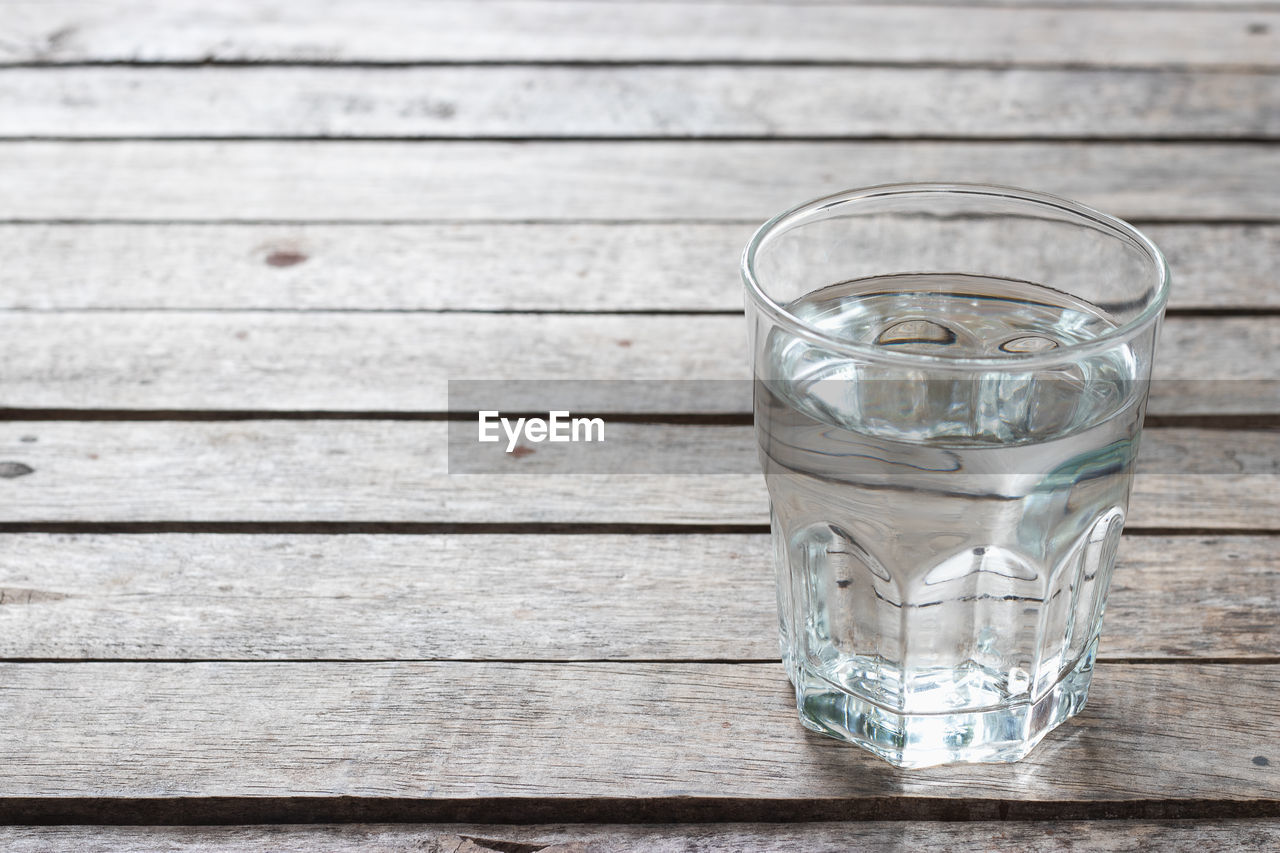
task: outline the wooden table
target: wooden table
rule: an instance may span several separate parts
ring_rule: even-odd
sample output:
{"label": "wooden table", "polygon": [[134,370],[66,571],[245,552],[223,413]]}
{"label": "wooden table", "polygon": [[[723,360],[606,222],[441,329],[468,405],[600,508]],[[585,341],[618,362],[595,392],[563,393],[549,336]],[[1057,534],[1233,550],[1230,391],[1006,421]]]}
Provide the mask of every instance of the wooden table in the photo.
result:
{"label": "wooden table", "polygon": [[[827,2],[510,0],[334,3],[22,0],[6,5],[0,37],[0,495],[0,843],[6,850],[731,849],[1277,849],[1280,838],[1280,394],[1230,381],[1280,379],[1280,3],[1269,0]],[[901,772],[799,727],[776,652],[765,494],[758,473],[456,477],[446,473],[447,379],[745,377],[737,253],[755,224],[790,204],[841,187],[926,178],[1015,183],[1072,196],[1140,223],[1168,252],[1176,277],[1157,373],[1186,383],[1155,395],[1090,707],[1019,764]],[[617,426],[655,456],[710,434],[709,454],[750,452],[749,415],[744,410],[652,412]]]}

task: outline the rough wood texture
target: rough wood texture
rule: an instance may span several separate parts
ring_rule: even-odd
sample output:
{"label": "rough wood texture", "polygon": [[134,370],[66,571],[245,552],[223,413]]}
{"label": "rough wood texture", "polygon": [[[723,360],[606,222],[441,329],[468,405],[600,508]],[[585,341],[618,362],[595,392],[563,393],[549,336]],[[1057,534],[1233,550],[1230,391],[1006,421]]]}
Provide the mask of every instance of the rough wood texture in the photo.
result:
{"label": "rough wood texture", "polygon": [[[540,454],[512,456],[513,474],[447,475],[446,424],[437,422],[341,421],[239,422],[11,422],[0,424],[0,458],[31,471],[0,480],[5,496],[0,522],[255,521],[688,524],[765,524],[768,506],[750,427],[695,427],[654,424],[611,424],[608,440],[622,447],[619,458],[635,470],[727,472],[716,474],[539,474]],[[1140,468],[1128,523],[1134,527],[1275,529],[1280,499],[1280,432],[1247,430],[1149,429],[1144,433]]]}
{"label": "rough wood texture", "polygon": [[1185,12],[1135,8],[1036,9],[1028,8],[877,6],[826,4],[688,2],[658,6],[644,2],[593,3],[588,0],[503,0],[418,3],[407,0],[325,5],[322,12],[288,3],[231,0],[212,7],[197,0],[158,4],[150,0],[114,0],[108,3],[27,3],[10,13],[0,59],[14,64],[98,61],[353,61],[586,60],[608,62],[648,60],[763,60],[1057,64],[1120,66],[1279,66],[1280,15],[1270,10]]}
{"label": "rough wood texture", "polygon": [[[744,300],[736,262],[756,223],[609,224],[307,225],[140,225],[110,223],[89,225],[0,224],[6,262],[0,265],[0,309],[246,309],[628,311],[739,311]],[[1280,296],[1271,271],[1280,267],[1280,225],[1144,225],[1143,229],[1164,250],[1173,271],[1171,309],[1278,309]]]}
{"label": "rough wood texture", "polygon": [[[1079,0],[1071,6],[1102,8],[1120,8],[1149,6],[1163,8],[1254,10],[1280,7],[1280,0]],[[1004,8],[1013,7],[1044,7],[1061,8],[1065,0],[899,0],[894,5],[941,6],[950,6],[963,8],[982,7]],[[884,0],[714,0],[722,4],[797,4],[810,5],[819,4],[885,6]],[[655,3],[676,2],[688,2],[688,0],[648,0]],[[633,2],[633,0],[601,0],[601,2]]]}
{"label": "rough wood texture", "polygon": [[109,67],[6,70],[0,76],[0,136],[9,137],[611,137],[839,137],[886,136],[926,137],[1255,138],[1280,136],[1280,84],[1272,74],[1210,72],[991,70],[787,67],[536,67],[316,68],[165,68]]}
{"label": "rough wood texture", "polygon": [[[13,408],[396,411],[430,412],[448,410],[450,380],[610,380],[575,385],[580,403],[563,404],[572,410],[607,412],[751,411],[745,323],[739,316],[624,316],[401,313],[176,313],[132,312],[38,313],[0,312],[0,405]],[[1280,325],[1268,317],[1218,318],[1173,317],[1163,326],[1149,412],[1156,414],[1272,414],[1280,412]],[[556,405],[532,388],[532,402],[520,403],[521,387],[514,385],[495,395],[498,409],[526,411]],[[708,384],[707,392],[689,397],[689,383],[653,384],[645,390],[623,380],[743,380]],[[74,347],[32,342],[75,341]]]}
{"label": "rough wood texture", "polygon": [[760,221],[801,201],[843,188],[907,180],[940,180],[1029,186],[1073,198],[1124,218],[1172,220],[1244,220],[1280,218],[1280,147],[1263,144],[1057,143],[1025,142],[527,142],[60,142],[0,142],[0,220],[292,220],[305,221],[460,220],[601,220],[722,219]]}
{"label": "rough wood texture", "polygon": [[[1280,245],[1280,3],[1275,0],[912,0],[899,4],[853,0],[379,0],[298,4],[275,0],[31,0],[5,8],[0,57],[0,407],[0,467],[0,823],[456,821],[437,825],[201,828],[0,827],[4,850],[419,849],[459,852],[606,849],[1270,849],[1280,846],[1280,511],[1280,432],[1268,429],[1149,429],[1090,707],[1020,764],[904,773],[801,729],[776,656],[763,484],[741,398],[696,403],[732,416],[693,423],[611,423],[611,474],[555,475],[562,458],[543,445],[492,475],[449,475],[443,420],[445,377],[745,377],[742,317],[725,315],[741,306],[735,260],[751,226],[794,202],[845,186],[914,178],[1039,186],[1149,224],[1175,268],[1175,309],[1250,316],[1171,318],[1162,341],[1159,382],[1150,409],[1166,424],[1264,425],[1280,414],[1277,264]],[[635,395],[629,410],[687,412],[691,403]],[[557,312],[674,312],[674,316],[568,316]]]}
{"label": "rough wood texture", "polygon": [[595,811],[688,814],[711,799],[725,819],[758,811],[814,818],[934,817],[958,799],[969,818],[1034,817],[1048,808],[1079,816],[1133,813],[1145,801],[1164,801],[1167,812],[1209,800],[1274,809],[1279,800],[1280,666],[1103,664],[1097,667],[1089,706],[1018,765],[950,767],[904,773],[855,748],[808,732],[795,719],[794,696],[778,664],[254,663],[0,664],[0,727],[8,758],[0,798],[33,796],[57,806],[72,798],[338,796],[411,798],[443,818],[486,801],[494,820],[513,818],[532,798],[563,821],[586,798],[601,798]]}
{"label": "rough wood texture", "polygon": [[916,821],[650,825],[548,825],[534,826],[442,824],[430,825],[296,825],[240,827],[136,827],[92,826],[0,828],[0,843],[11,853],[75,850],[81,853],[149,853],[153,851],[243,853],[271,850],[280,853],[312,853],[317,850],[380,853],[420,850],[426,853],[481,853],[496,850],[522,853],[620,853],[642,849],[654,853],[686,853],[691,850],[754,853],[793,853],[797,850],[911,851],[925,849],[939,853],[969,853],[974,850],[1044,853],[1086,850],[1107,853],[1155,850],[1183,853],[1211,851],[1268,851],[1280,846],[1280,820],[1011,822],[940,823]]}
{"label": "rough wood texture", "polygon": [[[377,535],[8,535],[0,537],[0,657],[11,659],[279,659],[775,660],[777,651],[771,552],[766,534],[733,535]],[[1275,537],[1130,537],[1124,540],[1112,586],[1101,654],[1103,659],[1280,658],[1280,558]]]}

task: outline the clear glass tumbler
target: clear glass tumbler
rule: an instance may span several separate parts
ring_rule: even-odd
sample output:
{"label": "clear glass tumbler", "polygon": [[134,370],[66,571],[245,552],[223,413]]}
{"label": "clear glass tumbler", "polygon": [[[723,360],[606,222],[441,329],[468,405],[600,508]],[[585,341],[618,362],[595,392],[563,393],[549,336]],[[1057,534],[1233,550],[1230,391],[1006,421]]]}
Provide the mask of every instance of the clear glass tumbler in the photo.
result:
{"label": "clear glass tumbler", "polygon": [[1120,220],[1059,197],[1010,188],[953,184],[909,184],[848,191],[791,209],[762,226],[746,248],[742,263],[754,374],[756,435],[771,502],[782,654],[804,726],[862,746],[897,766],[1016,761],[1086,702],[1110,578],[1126,513],[1158,332],[1170,285],[1165,259],[1149,239]]}

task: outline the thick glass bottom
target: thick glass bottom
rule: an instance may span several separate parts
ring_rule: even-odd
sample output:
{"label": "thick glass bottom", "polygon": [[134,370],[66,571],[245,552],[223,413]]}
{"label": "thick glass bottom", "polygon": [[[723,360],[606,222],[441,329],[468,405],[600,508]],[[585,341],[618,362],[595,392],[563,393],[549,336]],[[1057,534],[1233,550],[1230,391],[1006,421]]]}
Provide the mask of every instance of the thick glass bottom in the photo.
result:
{"label": "thick glass bottom", "polygon": [[1079,712],[1086,704],[1096,651],[1096,639],[1072,668],[1038,700],[992,708],[941,713],[915,714],[896,712],[841,689],[807,670],[802,661],[793,671],[800,720],[807,728],[862,747],[897,767],[918,768],[950,763],[1003,763],[1016,761],[1026,756],[1049,732]]}

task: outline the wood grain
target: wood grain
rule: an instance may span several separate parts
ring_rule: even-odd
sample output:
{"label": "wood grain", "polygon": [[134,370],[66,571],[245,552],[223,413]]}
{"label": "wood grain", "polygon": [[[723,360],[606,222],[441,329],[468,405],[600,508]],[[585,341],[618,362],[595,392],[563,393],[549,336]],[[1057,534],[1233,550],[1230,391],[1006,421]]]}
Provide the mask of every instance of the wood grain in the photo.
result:
{"label": "wood grain", "polygon": [[[143,225],[108,223],[87,225],[0,224],[0,240],[8,261],[0,267],[0,308],[42,310],[85,309],[462,310],[517,311],[740,311],[744,300],[736,260],[756,225],[707,223],[637,224],[604,223],[404,225]],[[1143,225],[1143,230],[1164,250],[1174,274],[1170,308],[1178,311],[1278,309],[1280,294],[1270,270],[1280,267],[1280,225]]]}
{"label": "wood grain", "polygon": [[[751,428],[613,423],[608,438],[620,447],[619,459],[638,470],[724,473],[539,474],[539,453],[511,458],[514,474],[447,474],[446,423],[416,421],[60,422],[0,423],[0,458],[32,470],[23,476],[0,479],[6,497],[0,516],[4,522],[300,522],[709,524],[766,524],[767,502]],[[1128,522],[1130,526],[1228,530],[1275,529],[1280,495],[1280,432],[1260,430],[1164,429],[1146,430]]]}
{"label": "wood grain", "polygon": [[[0,359],[5,364],[0,403],[9,408],[160,410],[291,410],[440,412],[448,409],[450,380],[509,380],[510,386],[494,390],[497,408],[518,412],[554,406],[596,412],[750,412],[745,322],[738,316],[621,316],[323,312],[306,313],[0,312]],[[1152,414],[1272,414],[1280,412],[1280,325],[1267,317],[1208,318],[1173,317],[1164,324],[1150,407]],[[552,399],[531,380],[572,380],[571,394]],[[673,380],[706,380],[702,393],[688,394],[692,383]],[[661,380],[644,389],[626,380]],[[54,343],[76,341],[74,348]]]}
{"label": "wood grain", "polygon": [[668,137],[1031,137],[1259,139],[1280,136],[1280,86],[1270,74],[1172,71],[779,67],[550,67],[284,68],[262,67],[143,68],[126,66],[4,70],[0,75],[0,137],[82,137]]}
{"label": "wood grain", "polygon": [[554,822],[576,813],[669,814],[675,821],[713,806],[725,820],[763,813],[812,818],[927,817],[963,813],[974,819],[1034,817],[1048,811],[1083,817],[1147,810],[1165,816],[1206,801],[1267,809],[1280,802],[1280,773],[1272,760],[1280,734],[1280,666],[1102,664],[1096,670],[1089,706],[1018,765],[959,766],[902,773],[856,748],[805,731],[795,718],[794,697],[778,664],[250,663],[0,664],[0,726],[10,763],[0,783],[0,798],[28,797],[57,808],[77,799],[109,797],[92,805],[102,812],[135,798],[165,798],[180,810],[182,797],[308,797],[312,813],[324,814],[324,797],[394,797],[442,819],[483,806],[498,821],[537,808]]}
{"label": "wood grain", "polygon": [[436,220],[464,221],[721,219],[759,222],[797,203],[845,188],[908,180],[937,180],[1030,186],[1081,201],[1123,218],[1170,220],[1262,220],[1280,217],[1280,147],[1263,144],[1216,144],[881,141],[843,142],[691,142],[669,141],[591,142],[385,142],[331,141],[177,142],[145,141],[93,142],[0,142],[0,220],[250,220],[343,221]]}
{"label": "wood grain", "polygon": [[348,824],[233,827],[124,827],[112,826],[0,827],[0,842],[12,853],[39,853],[72,849],[85,853],[151,853],[155,850],[234,853],[269,850],[281,853],[311,853],[316,850],[379,853],[421,850],[431,853],[476,853],[496,849],[528,853],[620,853],[642,849],[656,853],[682,853],[687,850],[762,853],[789,853],[801,849],[854,849],[862,851],[897,851],[924,849],[946,853],[966,853],[975,849],[1013,853],[1086,850],[1108,853],[1146,849],[1183,853],[1200,853],[1207,850],[1264,851],[1280,846],[1280,820],[1259,820],[1011,822],[958,822],[890,821],[753,824],[610,825],[570,824],[533,826],[444,824]]}
{"label": "wood grain", "polygon": [[[1118,8],[1151,6],[1165,8],[1254,10],[1280,7],[1280,0],[1081,0],[1071,5],[1100,8]],[[1010,7],[1061,7],[1064,0],[900,0],[894,5],[901,5],[1005,8]],[[884,4],[884,0],[715,0],[723,4],[799,4],[810,5],[827,3],[832,4],[880,6]],[[689,0],[647,0],[656,3],[681,3]],[[601,0],[601,2],[634,2],[634,0]]]}
{"label": "wood grain", "polygon": [[[0,659],[144,659],[255,660],[364,659],[682,660],[771,661],[778,657],[771,551],[767,535],[484,535],[0,535]],[[1192,659],[1275,660],[1280,654],[1280,557],[1273,537],[1130,536],[1123,541],[1109,599],[1101,659]]]}
{"label": "wood grain", "polygon": [[1273,10],[1179,10],[1128,8],[1037,9],[1024,8],[761,4],[698,2],[656,5],[644,2],[591,3],[586,0],[491,0],[487,2],[387,0],[355,6],[330,2],[319,12],[278,1],[229,0],[213,8],[196,0],[159,4],[149,0],[113,0],[107,3],[68,0],[60,3],[22,3],[10,18],[0,58],[10,63],[286,61],[297,62],[534,61],[762,60],[1102,65],[1112,67],[1207,66],[1276,67],[1280,16]]}
{"label": "wood grain", "polygon": [[[904,848],[973,849],[1269,849],[1279,845],[1280,618],[1280,431],[1155,428],[1148,430],[1091,705],[1021,764],[901,772],[801,729],[775,655],[763,488],[749,427],[615,423],[622,474],[562,475],[543,448],[495,475],[449,475],[442,420],[238,420],[246,409],[293,414],[441,412],[445,379],[467,376],[744,377],[741,317],[438,313],[442,311],[731,311],[741,305],[734,264],[749,227],[790,204],[843,186],[926,178],[1035,185],[1153,225],[1175,268],[1178,309],[1274,314],[1280,298],[1268,275],[1280,252],[1279,131],[1280,9],[1275,2],[910,3],[515,0],[337,3],[62,0],[7,8],[0,50],[0,310],[0,406],[30,407],[0,428],[0,710],[0,822],[514,821],[526,824],[187,828],[0,827],[4,849],[403,849],[475,850]],[[1246,397],[1239,380],[1274,380],[1280,333],[1269,317],[1171,318],[1161,348],[1162,377],[1151,410],[1161,416],[1280,413],[1274,384]],[[83,409],[128,410],[155,421],[82,421]],[[707,534],[694,525],[737,525],[754,532]],[[1248,815],[1253,821],[1153,821]],[[1063,825],[1062,818],[1139,818]]]}

